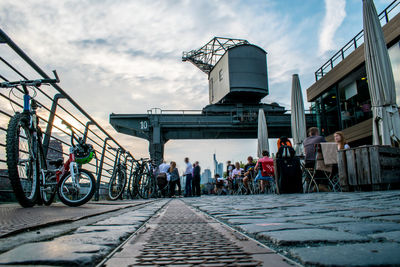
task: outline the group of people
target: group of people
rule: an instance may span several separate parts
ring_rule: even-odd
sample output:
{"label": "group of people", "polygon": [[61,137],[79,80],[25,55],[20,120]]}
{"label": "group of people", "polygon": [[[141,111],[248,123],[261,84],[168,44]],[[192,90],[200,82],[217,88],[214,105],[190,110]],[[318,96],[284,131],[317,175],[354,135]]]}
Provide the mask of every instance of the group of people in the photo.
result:
{"label": "group of people", "polygon": [[[237,184],[242,182],[247,194],[250,194],[249,183],[253,181],[258,184],[260,192],[264,192],[267,184],[275,182],[275,178],[274,160],[269,156],[269,151],[266,150],[262,152],[262,157],[255,161],[252,156],[247,157],[247,162],[242,169],[239,162],[237,162],[233,165],[231,161],[227,161],[226,174],[226,178],[220,177],[219,173],[215,175],[215,182],[214,193],[218,194],[225,193],[229,190],[231,191],[237,189]],[[319,130],[315,127],[311,127],[308,131],[308,136],[303,143],[305,156],[305,167],[314,167],[315,161],[315,145],[326,141],[324,137],[319,135]],[[339,131],[334,134],[334,139],[337,146],[338,150],[345,149],[349,149],[350,147],[346,141],[343,133]],[[280,152],[280,146],[292,147],[290,140],[286,137],[282,136],[278,141],[278,155]]]}
{"label": "group of people", "polygon": [[[265,150],[262,153],[262,157],[255,161],[252,156],[248,156],[246,165],[242,168],[239,162],[232,163],[228,160],[226,170],[226,179],[217,174],[215,176],[215,184],[214,193],[219,194],[225,191],[226,187],[230,191],[238,189],[238,184],[242,183],[247,194],[250,194],[249,182],[253,182],[258,184],[260,192],[263,192],[268,184],[275,182],[275,178],[274,160],[270,156],[269,151]],[[176,194],[176,187],[178,187],[178,195],[180,198],[182,190],[179,172],[176,166],[176,162],[172,161],[168,164],[164,160],[159,166],[157,170],[157,184],[163,196],[169,195],[173,198]],[[185,167],[185,171],[183,175],[186,179],[184,197],[201,196],[200,182],[201,178],[201,168],[198,161],[193,164],[190,163],[189,158],[184,158]],[[319,130],[315,127],[311,127],[308,131],[308,136],[303,143],[305,156],[305,167],[314,167],[315,161],[315,145],[326,141],[324,137],[319,135]],[[338,150],[350,148],[346,141],[342,132],[335,132],[334,139],[337,145]],[[278,141],[278,154],[281,153],[280,146],[288,147],[292,147],[290,140],[283,136]]]}
{"label": "group of people", "polygon": [[254,182],[256,183],[260,181],[259,185],[260,187],[260,192],[264,192],[266,185],[274,181],[274,166],[273,159],[269,157],[269,153],[266,149],[262,153],[263,157],[262,157],[255,162],[252,156],[247,157],[247,162],[242,169],[239,162],[237,162],[233,165],[230,160],[227,162],[226,175],[226,179],[223,178],[218,174],[215,175],[215,186],[214,193],[220,194],[226,186],[230,190],[238,190],[238,184],[242,182],[247,194],[250,194],[249,182],[254,178]]}
{"label": "group of people", "polygon": [[[172,161],[168,165],[164,159],[157,169],[157,185],[163,196],[176,197],[176,187],[178,187],[178,196],[181,197],[182,190],[179,172],[176,166],[176,162]],[[184,197],[201,196],[200,188],[201,172],[201,168],[198,161],[193,164],[189,163],[189,158],[186,157],[184,160],[185,164],[185,169],[184,176],[186,177],[185,192]]]}

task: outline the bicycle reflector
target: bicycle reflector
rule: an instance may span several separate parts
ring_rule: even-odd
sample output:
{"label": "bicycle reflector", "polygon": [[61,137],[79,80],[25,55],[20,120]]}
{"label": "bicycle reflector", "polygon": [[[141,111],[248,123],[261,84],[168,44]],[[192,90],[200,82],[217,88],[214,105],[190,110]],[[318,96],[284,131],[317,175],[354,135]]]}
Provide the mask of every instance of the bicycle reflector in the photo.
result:
{"label": "bicycle reflector", "polygon": [[81,145],[77,145],[74,152],[75,156],[75,161],[79,164],[84,164],[88,163],[93,159],[94,155],[94,150],[92,145],[88,144],[83,144]]}

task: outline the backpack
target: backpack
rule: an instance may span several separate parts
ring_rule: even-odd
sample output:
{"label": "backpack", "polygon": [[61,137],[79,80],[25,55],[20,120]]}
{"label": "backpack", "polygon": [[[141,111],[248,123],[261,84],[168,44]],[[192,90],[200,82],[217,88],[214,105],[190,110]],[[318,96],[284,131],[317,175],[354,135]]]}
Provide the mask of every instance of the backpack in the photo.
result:
{"label": "backpack", "polygon": [[287,137],[282,137],[278,139],[277,144],[278,150],[279,150],[281,146],[288,146],[292,147],[292,145],[290,141]]}
{"label": "backpack", "polygon": [[293,147],[285,145],[281,145],[276,155],[276,158],[291,158],[295,157],[295,149],[294,151]]}

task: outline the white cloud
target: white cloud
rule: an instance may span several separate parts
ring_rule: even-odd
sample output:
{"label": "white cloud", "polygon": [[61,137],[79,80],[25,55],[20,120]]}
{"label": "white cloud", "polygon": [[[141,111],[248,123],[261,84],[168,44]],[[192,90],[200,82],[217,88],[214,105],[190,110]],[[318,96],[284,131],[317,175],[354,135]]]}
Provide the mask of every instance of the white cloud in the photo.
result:
{"label": "white cloud", "polygon": [[325,9],[326,13],[322,24],[320,33],[319,38],[319,51],[320,55],[321,55],[330,50],[334,50],[336,47],[334,40],[335,33],[336,31],[342,23],[346,16],[346,12],[345,10],[346,4],[346,0],[325,0]]}
{"label": "white cloud", "polygon": [[[265,49],[268,53],[268,68],[270,96],[266,97],[265,102],[277,101],[287,106],[290,101],[290,86],[292,73],[308,74],[312,81],[314,67],[321,63],[310,47],[318,41],[306,33],[316,24],[310,17],[292,24],[289,19],[272,8],[269,1],[191,1],[187,0],[131,1],[126,0],[72,1],[60,0],[56,1],[36,0],[25,1],[4,0],[0,1],[0,23],[7,34],[42,67],[49,72],[53,69],[57,69],[62,82],[61,86],[90,114],[103,126],[114,135],[119,142],[128,148],[136,155],[143,156],[147,154],[147,143],[136,138],[116,133],[108,123],[109,113],[146,113],[148,109],[155,107],[166,109],[200,109],[208,104],[208,85],[207,76],[190,64],[180,62],[181,52],[198,48],[215,36],[222,36],[247,39],[251,42]],[[178,158],[185,153],[184,149],[173,149],[172,143],[166,147],[167,158]],[[245,151],[254,144],[245,140],[230,143],[238,150]],[[228,145],[223,141],[214,143],[217,150],[227,151],[226,155],[233,154],[227,150]],[[198,152],[199,160],[203,162],[211,161],[211,154]],[[246,152],[243,158],[247,157],[250,152]]]}

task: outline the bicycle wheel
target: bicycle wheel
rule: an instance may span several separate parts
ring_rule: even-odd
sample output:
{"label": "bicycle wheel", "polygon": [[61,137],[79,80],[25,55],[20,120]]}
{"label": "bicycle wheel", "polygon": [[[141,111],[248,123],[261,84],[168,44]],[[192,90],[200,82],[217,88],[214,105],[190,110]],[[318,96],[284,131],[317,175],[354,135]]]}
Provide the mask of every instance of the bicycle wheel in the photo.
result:
{"label": "bicycle wheel", "polygon": [[29,116],[24,114],[16,113],[10,120],[7,131],[6,140],[6,154],[9,177],[13,190],[17,199],[21,206],[26,207],[30,207],[34,206],[39,192],[39,164],[37,158],[37,139],[31,132],[28,126]]}
{"label": "bicycle wheel", "polygon": [[92,173],[88,171],[83,169],[79,169],[77,174],[75,178],[75,181],[69,172],[61,178],[57,186],[58,195],[61,201],[66,205],[76,207],[84,204],[91,199],[95,192],[95,179]]}
{"label": "bicycle wheel", "polygon": [[128,190],[131,199],[132,199],[136,198],[138,195],[138,180],[136,175],[134,174],[132,174],[130,178],[130,182]]}
{"label": "bicycle wheel", "polygon": [[119,170],[114,174],[111,176],[109,183],[109,197],[111,200],[115,200],[119,198],[123,193],[127,182],[126,175],[123,171]]}
{"label": "bicycle wheel", "polygon": [[150,173],[144,172],[146,173],[142,173],[139,179],[138,189],[138,193],[140,197],[144,199],[148,199],[150,196],[150,195],[154,193],[151,189],[152,186],[151,177]]}

